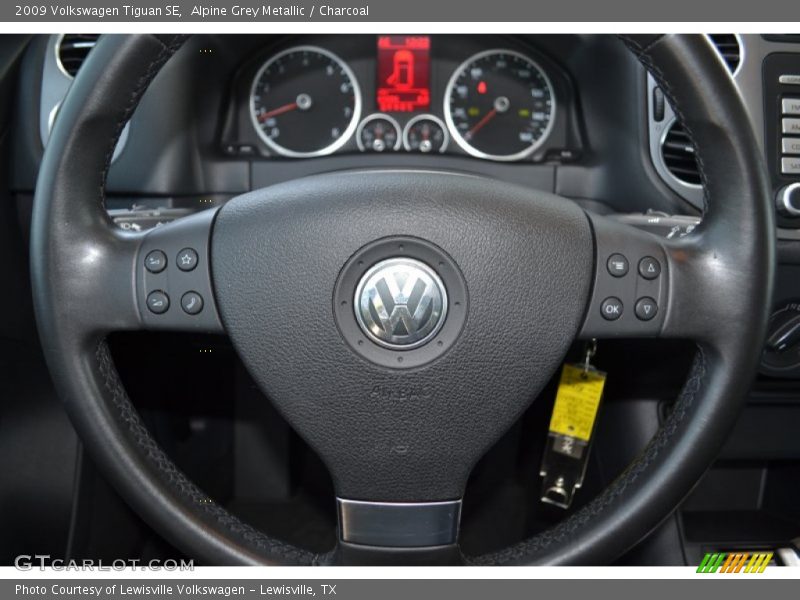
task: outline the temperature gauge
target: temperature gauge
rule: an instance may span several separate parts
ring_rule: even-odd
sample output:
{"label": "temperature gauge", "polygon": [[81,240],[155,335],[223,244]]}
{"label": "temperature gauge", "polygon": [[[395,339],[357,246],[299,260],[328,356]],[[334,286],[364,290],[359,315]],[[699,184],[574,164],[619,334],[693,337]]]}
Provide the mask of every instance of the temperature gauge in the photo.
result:
{"label": "temperature gauge", "polygon": [[448,145],[449,139],[444,123],[439,119],[432,115],[420,115],[413,118],[407,123],[403,135],[403,144],[406,150],[410,152],[434,153],[436,152],[443,153]]}
{"label": "temperature gauge", "polygon": [[357,131],[357,142],[359,150],[363,152],[369,151],[374,152],[394,151],[399,149],[401,145],[401,140],[400,127],[397,121],[389,115],[382,113],[375,113],[365,118],[359,125]]}

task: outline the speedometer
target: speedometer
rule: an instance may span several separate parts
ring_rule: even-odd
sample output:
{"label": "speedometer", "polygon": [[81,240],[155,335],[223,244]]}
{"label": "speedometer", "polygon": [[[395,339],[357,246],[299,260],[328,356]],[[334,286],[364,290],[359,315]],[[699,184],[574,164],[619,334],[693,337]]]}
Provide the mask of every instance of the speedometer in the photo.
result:
{"label": "speedometer", "polygon": [[251,120],[258,134],[270,149],[283,156],[296,157],[310,157],[330,154],[344,145],[352,136],[357,126],[361,109],[361,96],[356,78],[346,63],[329,51],[314,46],[297,46],[283,51],[270,58],[257,73],[252,86],[250,101]]}
{"label": "speedometer", "polygon": [[496,49],[476,54],[460,65],[453,74],[445,92],[444,111],[450,135],[464,151],[476,157],[502,161],[520,160],[530,155],[543,144],[553,127],[556,105],[552,85],[543,70],[529,57],[511,50]]}

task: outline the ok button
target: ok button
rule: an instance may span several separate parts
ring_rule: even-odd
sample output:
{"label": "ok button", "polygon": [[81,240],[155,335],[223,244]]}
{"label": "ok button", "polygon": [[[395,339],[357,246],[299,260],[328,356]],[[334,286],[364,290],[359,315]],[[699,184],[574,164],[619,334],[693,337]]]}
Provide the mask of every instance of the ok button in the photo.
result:
{"label": "ok button", "polygon": [[601,314],[604,319],[611,321],[619,319],[623,312],[623,303],[619,298],[613,297],[609,297],[602,302],[601,307]]}

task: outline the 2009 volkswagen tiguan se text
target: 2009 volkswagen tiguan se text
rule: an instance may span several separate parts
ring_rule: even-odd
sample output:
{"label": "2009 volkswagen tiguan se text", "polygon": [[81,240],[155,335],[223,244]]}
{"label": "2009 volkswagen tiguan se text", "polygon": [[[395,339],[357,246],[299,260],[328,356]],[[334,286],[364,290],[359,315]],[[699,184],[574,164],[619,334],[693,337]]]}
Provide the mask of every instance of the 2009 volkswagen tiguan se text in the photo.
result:
{"label": "2009 volkswagen tiguan se text", "polygon": [[5,272],[0,304],[0,559],[24,568],[83,560],[148,564],[469,565],[542,564],[698,565],[707,552],[770,552],[772,564],[797,564],[800,522],[800,35],[403,35],[378,33],[351,35],[0,35],[0,242]]}

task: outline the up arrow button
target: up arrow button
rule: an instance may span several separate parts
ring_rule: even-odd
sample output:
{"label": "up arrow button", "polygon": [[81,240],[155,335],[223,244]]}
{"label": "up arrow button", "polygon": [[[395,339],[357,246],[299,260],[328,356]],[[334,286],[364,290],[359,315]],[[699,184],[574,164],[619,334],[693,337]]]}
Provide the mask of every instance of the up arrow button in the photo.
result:
{"label": "up arrow button", "polygon": [[641,259],[638,265],[638,271],[640,276],[648,280],[652,280],[658,278],[661,272],[661,265],[655,258],[647,256]]}

